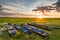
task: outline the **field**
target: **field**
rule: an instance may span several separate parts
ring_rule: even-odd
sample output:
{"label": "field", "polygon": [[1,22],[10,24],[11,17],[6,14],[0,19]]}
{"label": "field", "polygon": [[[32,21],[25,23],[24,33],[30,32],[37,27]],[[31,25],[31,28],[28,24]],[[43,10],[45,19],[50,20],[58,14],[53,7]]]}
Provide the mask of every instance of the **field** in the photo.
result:
{"label": "field", "polygon": [[[60,29],[51,29],[53,30],[49,31],[50,33],[48,38],[44,38],[39,35],[38,35],[33,32],[32,31],[32,35],[31,33],[30,35],[25,33],[21,31],[17,32],[17,34],[15,36],[9,37],[8,33],[5,31],[4,30],[1,34],[0,32],[0,40],[60,40]],[[21,24],[29,22],[34,22],[41,23],[45,25],[49,25],[58,27],[59,25],[60,27],[60,19],[58,18],[49,18],[51,19],[47,18],[44,19],[40,18],[41,19],[35,18],[0,18],[0,25],[1,27],[3,22],[4,23],[11,22],[12,24],[17,23],[17,24]]]}

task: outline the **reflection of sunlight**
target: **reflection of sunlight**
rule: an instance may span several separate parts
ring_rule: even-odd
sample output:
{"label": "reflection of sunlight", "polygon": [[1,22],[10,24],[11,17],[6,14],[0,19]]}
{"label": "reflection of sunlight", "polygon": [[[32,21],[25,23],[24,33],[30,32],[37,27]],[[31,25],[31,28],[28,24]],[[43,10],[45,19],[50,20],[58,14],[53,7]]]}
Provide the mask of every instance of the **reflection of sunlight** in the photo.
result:
{"label": "reflection of sunlight", "polygon": [[36,17],[35,22],[44,22],[45,20],[45,18],[37,18]]}

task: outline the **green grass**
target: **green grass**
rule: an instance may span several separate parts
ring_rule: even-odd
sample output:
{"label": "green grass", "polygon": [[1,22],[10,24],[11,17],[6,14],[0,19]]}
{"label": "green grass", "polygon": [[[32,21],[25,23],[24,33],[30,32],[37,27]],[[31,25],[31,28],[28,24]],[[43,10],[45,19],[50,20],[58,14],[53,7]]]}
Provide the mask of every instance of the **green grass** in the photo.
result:
{"label": "green grass", "polygon": [[[60,29],[52,29],[50,32],[50,34],[48,38],[44,38],[34,33],[30,34],[30,35],[20,31],[19,30],[15,36],[9,37],[8,33],[5,31],[1,33],[0,34],[0,40],[60,40]],[[60,19],[58,18],[52,18],[48,19],[50,18],[43,19],[31,18],[0,18],[0,26],[2,26],[2,23],[11,22],[13,24],[14,23],[21,24],[29,22],[34,22],[41,23],[45,25],[49,24],[49,25],[53,26],[57,26],[55,27],[60,26]]]}

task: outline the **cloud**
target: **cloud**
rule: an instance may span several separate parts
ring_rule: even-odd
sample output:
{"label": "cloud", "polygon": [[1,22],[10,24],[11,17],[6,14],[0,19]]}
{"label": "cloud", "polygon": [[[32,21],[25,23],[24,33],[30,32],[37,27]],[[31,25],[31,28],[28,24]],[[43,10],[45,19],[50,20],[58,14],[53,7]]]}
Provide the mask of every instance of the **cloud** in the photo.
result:
{"label": "cloud", "polygon": [[[40,15],[31,11],[31,10],[37,7],[38,6],[47,5],[51,5],[51,4],[56,2],[58,0],[0,0],[0,4],[2,4],[4,8],[13,9],[11,10],[14,10],[9,12],[24,12],[25,14],[32,15]],[[53,13],[55,12],[51,12]],[[52,15],[53,15],[54,14],[52,14]]]}
{"label": "cloud", "polygon": [[53,2],[55,1],[53,0],[1,0],[0,3],[1,4],[3,4],[11,7],[12,9],[14,6],[14,10],[16,10],[19,11],[17,10],[24,11],[28,11],[33,9],[37,7],[38,6],[47,5],[52,3]]}

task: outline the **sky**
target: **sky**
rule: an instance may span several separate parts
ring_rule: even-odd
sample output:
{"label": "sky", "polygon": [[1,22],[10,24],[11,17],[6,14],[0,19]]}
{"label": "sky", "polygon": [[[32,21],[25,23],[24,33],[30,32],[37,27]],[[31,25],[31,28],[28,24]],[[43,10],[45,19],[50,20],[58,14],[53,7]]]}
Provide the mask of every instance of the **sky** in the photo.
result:
{"label": "sky", "polygon": [[56,0],[0,0],[0,5],[1,3],[4,7],[12,9],[14,11],[21,11],[26,12],[24,11],[29,11],[37,7],[38,6],[47,5],[51,5],[51,4],[56,2]]}
{"label": "sky", "polygon": [[[38,14],[39,15],[39,13],[35,13],[31,11],[36,8],[37,6],[42,6],[42,5],[52,5],[53,3],[57,2],[57,0],[0,0],[0,4],[3,5],[3,8],[8,8],[8,9],[11,9],[11,11],[7,11],[7,12],[23,12],[24,14],[28,14],[31,15],[32,14],[32,15],[37,15]],[[54,13],[52,12],[52,13]],[[33,14],[32,13],[33,13]],[[49,15],[50,15],[50,14]],[[54,14],[53,14],[54,15]]]}

